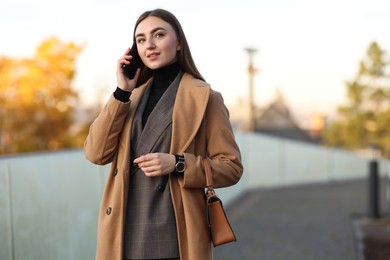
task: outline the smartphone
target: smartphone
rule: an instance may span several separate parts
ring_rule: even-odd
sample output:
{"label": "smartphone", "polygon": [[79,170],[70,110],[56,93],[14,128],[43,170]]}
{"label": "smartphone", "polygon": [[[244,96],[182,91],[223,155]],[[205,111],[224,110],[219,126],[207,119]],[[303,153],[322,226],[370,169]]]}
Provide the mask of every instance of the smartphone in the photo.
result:
{"label": "smartphone", "polygon": [[125,74],[129,79],[133,79],[138,68],[142,68],[143,64],[141,59],[138,53],[136,43],[133,43],[133,44],[129,53],[127,54],[130,55],[133,57],[130,61],[132,63],[128,64],[124,64],[123,66],[123,69]]}

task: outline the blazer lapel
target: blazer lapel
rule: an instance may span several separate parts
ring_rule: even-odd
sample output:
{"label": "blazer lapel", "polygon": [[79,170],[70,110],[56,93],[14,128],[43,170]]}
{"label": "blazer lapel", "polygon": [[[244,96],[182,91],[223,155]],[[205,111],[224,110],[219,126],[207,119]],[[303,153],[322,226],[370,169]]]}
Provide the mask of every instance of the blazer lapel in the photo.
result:
{"label": "blazer lapel", "polygon": [[176,94],[182,75],[181,71],[165,92],[159,101],[156,105],[149,117],[145,125],[143,130],[139,141],[137,147],[137,153],[139,155],[148,153],[152,151],[154,146],[159,139],[172,123],[172,117],[173,109],[175,102]]}

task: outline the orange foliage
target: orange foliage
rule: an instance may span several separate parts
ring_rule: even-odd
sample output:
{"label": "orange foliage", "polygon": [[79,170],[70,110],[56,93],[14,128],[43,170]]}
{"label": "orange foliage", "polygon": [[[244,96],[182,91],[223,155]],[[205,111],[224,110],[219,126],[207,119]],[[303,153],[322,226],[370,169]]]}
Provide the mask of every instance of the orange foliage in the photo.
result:
{"label": "orange foliage", "polygon": [[76,58],[83,48],[72,43],[65,43],[54,37],[42,42],[36,50],[34,57],[22,59],[14,59],[7,57],[0,57],[0,154],[59,149],[74,146],[69,135],[69,129],[73,122],[74,107],[78,99],[78,94],[70,87],[75,74],[75,66]]}

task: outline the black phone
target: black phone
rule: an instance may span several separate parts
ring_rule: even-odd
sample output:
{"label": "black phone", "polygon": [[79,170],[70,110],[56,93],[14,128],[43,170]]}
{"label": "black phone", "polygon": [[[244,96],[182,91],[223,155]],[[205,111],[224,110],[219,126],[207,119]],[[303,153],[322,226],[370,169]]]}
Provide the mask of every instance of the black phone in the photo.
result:
{"label": "black phone", "polygon": [[123,69],[125,74],[129,79],[133,79],[138,68],[142,68],[143,64],[141,59],[138,53],[136,43],[133,43],[133,44],[129,53],[127,54],[130,55],[133,57],[130,61],[132,63],[128,64],[124,64],[123,66]]}

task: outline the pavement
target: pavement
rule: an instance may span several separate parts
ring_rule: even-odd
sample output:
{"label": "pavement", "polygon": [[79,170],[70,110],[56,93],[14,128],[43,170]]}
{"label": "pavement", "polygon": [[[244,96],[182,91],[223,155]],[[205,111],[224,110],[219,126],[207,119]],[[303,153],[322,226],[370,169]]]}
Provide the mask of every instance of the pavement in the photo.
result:
{"label": "pavement", "polygon": [[[214,260],[244,260],[248,259],[271,260],[355,260],[360,258],[352,219],[367,215],[368,209],[368,179],[354,179],[342,181],[273,188],[261,188],[247,192],[228,205],[225,209],[238,241],[214,248]],[[380,186],[381,214],[389,214],[389,204],[385,199],[385,194],[388,183],[383,179]]]}

